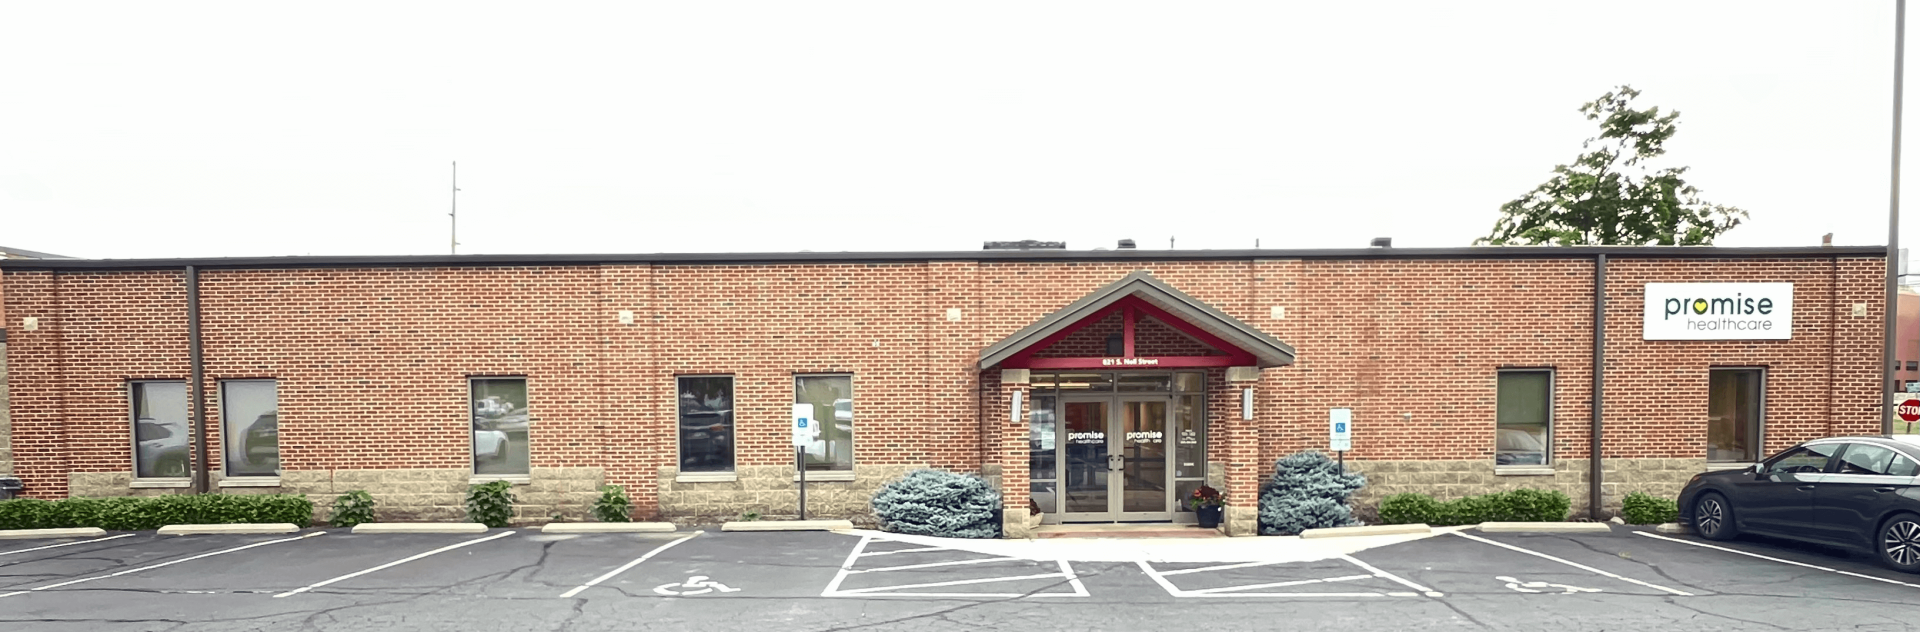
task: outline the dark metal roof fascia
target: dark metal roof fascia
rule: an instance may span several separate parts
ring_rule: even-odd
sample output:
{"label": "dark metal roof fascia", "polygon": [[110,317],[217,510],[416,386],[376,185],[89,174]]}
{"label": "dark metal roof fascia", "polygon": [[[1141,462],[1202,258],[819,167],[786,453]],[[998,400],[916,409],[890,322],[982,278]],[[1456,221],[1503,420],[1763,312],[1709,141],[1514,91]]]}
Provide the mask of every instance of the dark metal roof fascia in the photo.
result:
{"label": "dark metal roof fascia", "polygon": [[1263,367],[1290,364],[1296,359],[1293,348],[1228,315],[1166,284],[1144,271],[1137,271],[1095,291],[1043,318],[980,352],[979,367],[983,369],[992,367],[1056,332],[1111,305],[1127,296],[1137,294],[1169,309],[1175,315],[1204,321],[1224,338],[1256,356]]}
{"label": "dark metal roof fascia", "polygon": [[1885,258],[1883,247],[1685,247],[1649,246],[1641,247],[1516,247],[1192,250],[872,252],[471,255],[330,256],[151,259],[0,259],[0,269],[35,270],[134,270],[183,268],[189,264],[204,269],[269,268],[439,267],[490,266],[557,266],[614,264],[681,265],[862,264],[909,264],[935,261],[1020,262],[1120,262],[1307,259],[1328,260],[1494,259],[1591,258],[1601,253],[1613,258],[1817,258],[1846,257]]}

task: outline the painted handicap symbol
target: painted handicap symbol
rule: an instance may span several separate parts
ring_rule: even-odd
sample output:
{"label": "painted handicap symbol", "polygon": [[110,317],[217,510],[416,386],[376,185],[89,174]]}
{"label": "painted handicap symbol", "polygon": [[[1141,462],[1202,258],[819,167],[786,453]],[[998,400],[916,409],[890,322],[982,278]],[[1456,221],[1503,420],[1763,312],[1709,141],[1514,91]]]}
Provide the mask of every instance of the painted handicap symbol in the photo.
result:
{"label": "painted handicap symbol", "polygon": [[1524,593],[1547,593],[1551,591],[1541,589],[1554,588],[1561,590],[1551,594],[1572,594],[1586,592],[1596,593],[1603,592],[1599,589],[1588,588],[1544,582],[1523,582],[1515,578],[1506,576],[1495,576],[1495,580],[1504,582],[1507,588]]}
{"label": "painted handicap symbol", "polygon": [[723,593],[740,591],[720,583],[712,581],[706,576],[691,576],[683,583],[672,583],[664,584],[654,589],[656,593],[668,596],[688,596],[705,594],[717,591]]}

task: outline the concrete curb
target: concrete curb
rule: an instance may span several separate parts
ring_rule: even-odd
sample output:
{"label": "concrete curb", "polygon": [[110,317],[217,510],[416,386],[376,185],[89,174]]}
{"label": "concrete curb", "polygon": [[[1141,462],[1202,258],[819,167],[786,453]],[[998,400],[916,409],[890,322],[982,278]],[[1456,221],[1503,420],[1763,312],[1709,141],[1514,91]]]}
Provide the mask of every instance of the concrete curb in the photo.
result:
{"label": "concrete curb", "polygon": [[277,534],[298,532],[299,527],[289,523],[244,523],[240,524],[184,524],[163,526],[156,531],[160,535],[232,534]]}
{"label": "concrete curb", "polygon": [[1545,533],[1611,533],[1611,526],[1603,522],[1484,522],[1477,527],[1480,531],[1490,533],[1522,533],[1526,532]]}
{"label": "concrete curb", "polygon": [[0,540],[13,539],[56,538],[81,537],[95,537],[105,535],[105,530],[98,528],[56,528],[54,529],[34,529],[0,530]]}
{"label": "concrete curb", "polygon": [[1303,539],[1388,535],[1419,534],[1429,534],[1433,531],[1428,524],[1398,524],[1396,525],[1375,525],[1365,526],[1309,529],[1302,532],[1298,535]]}
{"label": "concrete curb", "polygon": [[670,533],[677,531],[677,526],[672,523],[660,522],[643,522],[609,523],[595,522],[593,523],[550,523],[542,527],[541,532],[553,534],[580,533]]}
{"label": "concrete curb", "polygon": [[354,527],[351,532],[355,534],[388,534],[399,533],[460,534],[483,533],[489,529],[486,525],[478,523],[362,523]]}
{"label": "concrete curb", "polygon": [[1689,525],[1677,523],[1664,523],[1652,528],[1657,533],[1673,535],[1689,535],[1693,533]]}
{"label": "concrete curb", "polygon": [[823,531],[850,530],[854,527],[849,520],[818,520],[796,521],[747,521],[725,522],[720,530],[730,532],[806,531]]}

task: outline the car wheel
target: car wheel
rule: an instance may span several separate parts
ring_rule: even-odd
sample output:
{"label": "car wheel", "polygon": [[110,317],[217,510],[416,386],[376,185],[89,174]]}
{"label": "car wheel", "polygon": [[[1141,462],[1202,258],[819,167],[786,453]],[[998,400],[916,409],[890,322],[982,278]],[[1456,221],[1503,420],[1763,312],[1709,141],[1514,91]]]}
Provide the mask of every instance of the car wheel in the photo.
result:
{"label": "car wheel", "polygon": [[1902,514],[1894,517],[1881,526],[1876,549],[1882,563],[1892,569],[1909,573],[1920,573],[1920,517],[1913,514]]}
{"label": "car wheel", "polygon": [[1737,533],[1734,526],[1732,509],[1724,497],[1716,493],[1705,493],[1696,501],[1693,513],[1694,530],[1703,537],[1712,540],[1725,540],[1733,538]]}

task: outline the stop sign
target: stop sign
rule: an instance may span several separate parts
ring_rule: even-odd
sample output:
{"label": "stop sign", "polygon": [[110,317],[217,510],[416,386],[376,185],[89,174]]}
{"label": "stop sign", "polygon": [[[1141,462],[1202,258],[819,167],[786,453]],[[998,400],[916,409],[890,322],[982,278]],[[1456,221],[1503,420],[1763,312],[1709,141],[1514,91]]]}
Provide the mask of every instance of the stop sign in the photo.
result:
{"label": "stop sign", "polygon": [[1911,422],[1920,421],[1920,399],[1907,399],[1899,404],[1895,411],[1899,418],[1906,422]]}

